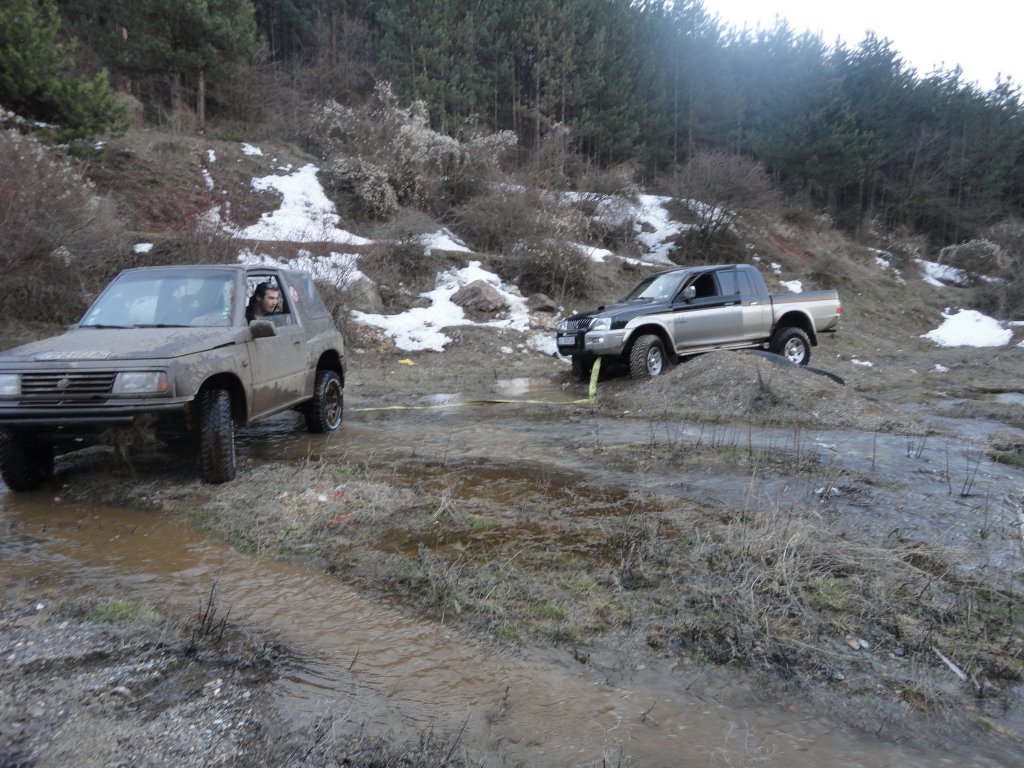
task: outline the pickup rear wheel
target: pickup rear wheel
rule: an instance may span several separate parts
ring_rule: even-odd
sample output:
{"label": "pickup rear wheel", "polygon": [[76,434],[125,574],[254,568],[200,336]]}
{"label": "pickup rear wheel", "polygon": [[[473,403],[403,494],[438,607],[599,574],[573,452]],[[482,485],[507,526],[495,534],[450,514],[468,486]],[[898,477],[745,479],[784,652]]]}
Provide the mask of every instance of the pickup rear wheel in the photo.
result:
{"label": "pickup rear wheel", "polygon": [[770,351],[785,358],[792,363],[799,365],[807,365],[811,356],[811,344],[808,336],[802,329],[795,327],[786,327],[775,330],[770,342]]}
{"label": "pickup rear wheel", "polygon": [[54,467],[54,445],[41,442],[30,437],[16,434],[4,429],[0,429],[0,474],[10,490],[18,492],[32,490],[39,487],[52,476]]}
{"label": "pickup rear wheel", "polygon": [[341,379],[335,371],[329,370],[319,370],[316,376],[313,398],[305,405],[304,412],[308,431],[315,433],[325,433],[333,431],[341,425],[343,417],[343,389]]}
{"label": "pickup rear wheel", "polygon": [[632,348],[630,355],[630,373],[632,378],[637,379],[649,378],[660,375],[666,367],[666,357],[663,343],[658,336],[650,334],[639,337]]}
{"label": "pickup rear wheel", "polygon": [[199,433],[200,441],[200,470],[203,481],[213,483],[222,483],[232,480],[236,473],[236,458],[230,393],[224,389],[209,389],[201,393],[199,398],[200,422]]}

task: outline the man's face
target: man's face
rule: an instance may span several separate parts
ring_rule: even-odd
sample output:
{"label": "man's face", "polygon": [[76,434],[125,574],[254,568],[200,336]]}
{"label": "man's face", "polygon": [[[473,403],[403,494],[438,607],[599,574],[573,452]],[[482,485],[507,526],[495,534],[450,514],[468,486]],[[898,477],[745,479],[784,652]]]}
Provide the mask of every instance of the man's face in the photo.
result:
{"label": "man's face", "polygon": [[277,290],[267,290],[264,295],[260,300],[260,307],[263,314],[270,314],[276,311],[280,297],[280,292]]}

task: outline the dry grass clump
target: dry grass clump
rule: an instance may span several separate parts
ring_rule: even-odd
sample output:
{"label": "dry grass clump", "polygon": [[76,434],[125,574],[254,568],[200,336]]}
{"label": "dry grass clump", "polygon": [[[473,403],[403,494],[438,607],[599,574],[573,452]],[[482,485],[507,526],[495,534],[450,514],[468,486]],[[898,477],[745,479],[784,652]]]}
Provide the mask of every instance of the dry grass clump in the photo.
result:
{"label": "dry grass clump", "polygon": [[614,406],[653,416],[710,420],[742,418],[756,424],[802,425],[902,432],[919,430],[910,417],[901,414],[897,420],[893,412],[860,397],[854,392],[830,378],[784,362],[769,355],[740,351],[727,351],[694,356],[660,376],[611,395]]}
{"label": "dry grass clump", "polygon": [[296,466],[263,465],[249,474],[244,483],[230,483],[212,490],[212,497],[200,507],[190,509],[202,526],[233,542],[242,550],[273,556],[295,554],[326,556],[354,539],[371,540],[391,521],[408,514],[417,506],[418,500],[413,492],[361,473],[347,466],[320,461]]}
{"label": "dry grass clump", "polygon": [[876,673],[872,663],[879,658],[906,660],[886,667],[877,680],[894,691],[906,688],[897,671],[902,663],[948,668],[980,698],[1002,695],[1024,674],[1024,597],[1011,581],[1004,585],[961,574],[957,552],[936,545],[897,541],[880,544],[847,537],[811,514],[777,509],[748,510],[696,528],[686,567],[677,567],[674,577],[682,594],[671,619],[659,619],[649,638],[653,645],[676,647],[680,653],[721,664],[736,663],[793,677],[806,672],[825,680],[841,680],[859,672]]}

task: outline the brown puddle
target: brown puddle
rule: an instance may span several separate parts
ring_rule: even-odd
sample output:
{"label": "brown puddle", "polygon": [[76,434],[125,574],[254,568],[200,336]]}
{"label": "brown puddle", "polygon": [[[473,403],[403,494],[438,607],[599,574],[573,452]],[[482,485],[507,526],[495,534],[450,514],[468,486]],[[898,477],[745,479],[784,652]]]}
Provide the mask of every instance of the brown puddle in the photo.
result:
{"label": "brown puddle", "polygon": [[[187,526],[152,513],[57,503],[50,494],[6,494],[0,497],[0,527],[5,533],[0,551],[0,576],[9,583],[31,583],[34,589],[72,593],[95,586],[118,591],[126,599],[200,610],[214,583],[233,622],[263,625],[301,652],[303,661],[278,685],[279,708],[298,721],[311,721],[327,713],[407,737],[430,725],[456,732],[466,723],[463,744],[488,765],[566,766],[614,764],[643,766],[767,764],[793,766],[927,766],[963,764],[964,759],[946,752],[912,750],[766,704],[741,681],[711,683],[655,674],[643,669],[618,670],[618,686],[584,676],[595,671],[582,667],[579,674],[464,639],[442,624],[411,619],[382,603],[368,599],[329,576],[293,565],[261,561],[206,540]],[[999,765],[978,757],[974,765]]]}

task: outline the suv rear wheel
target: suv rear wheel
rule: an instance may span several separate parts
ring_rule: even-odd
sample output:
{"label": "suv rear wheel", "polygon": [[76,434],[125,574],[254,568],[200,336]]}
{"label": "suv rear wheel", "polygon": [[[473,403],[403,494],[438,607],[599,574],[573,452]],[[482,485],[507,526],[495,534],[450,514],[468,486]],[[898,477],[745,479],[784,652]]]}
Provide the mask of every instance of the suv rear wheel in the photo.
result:
{"label": "suv rear wheel", "polygon": [[53,445],[36,440],[31,437],[17,434],[5,429],[0,429],[0,475],[8,487],[13,491],[28,491],[39,487],[52,476],[54,467],[54,449]]}
{"label": "suv rear wheel", "polygon": [[222,483],[232,480],[236,473],[236,458],[230,393],[224,389],[209,389],[200,394],[200,423],[199,427],[200,445],[200,470],[203,480],[212,483]]}
{"label": "suv rear wheel", "polygon": [[315,433],[325,433],[335,430],[341,425],[343,416],[343,389],[340,377],[334,370],[319,370],[316,376],[313,397],[305,406],[304,411],[308,431]]}

